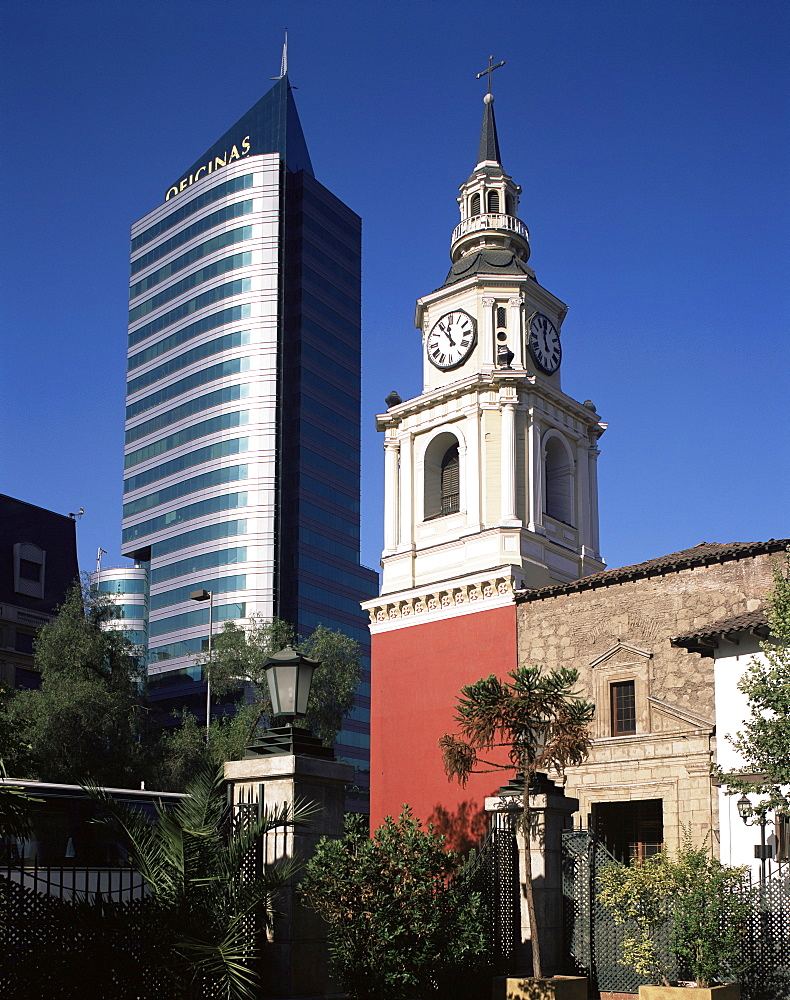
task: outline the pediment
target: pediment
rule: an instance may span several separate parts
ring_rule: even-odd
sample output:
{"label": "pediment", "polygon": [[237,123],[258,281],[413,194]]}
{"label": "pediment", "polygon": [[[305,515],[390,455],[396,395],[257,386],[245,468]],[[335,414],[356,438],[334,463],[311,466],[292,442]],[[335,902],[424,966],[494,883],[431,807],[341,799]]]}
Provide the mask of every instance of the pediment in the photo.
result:
{"label": "pediment", "polygon": [[618,641],[617,643],[590,663],[591,669],[599,666],[617,656],[640,657],[647,660],[653,657],[652,652],[644,650],[630,644]]}
{"label": "pediment", "polygon": [[648,695],[648,702],[653,710],[674,721],[683,723],[694,729],[714,729],[714,721],[691,711],[668,703]]}

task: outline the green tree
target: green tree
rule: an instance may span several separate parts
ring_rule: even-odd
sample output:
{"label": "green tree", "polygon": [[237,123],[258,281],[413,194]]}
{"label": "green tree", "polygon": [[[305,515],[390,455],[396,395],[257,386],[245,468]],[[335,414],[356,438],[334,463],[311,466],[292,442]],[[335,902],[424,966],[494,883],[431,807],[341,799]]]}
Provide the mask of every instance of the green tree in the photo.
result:
{"label": "green tree", "polygon": [[182,710],[180,725],[162,729],[151,753],[151,780],[157,789],[183,791],[193,775],[202,769],[220,767],[225,761],[243,759],[247,744],[260,716],[260,706],[239,701],[234,713],[220,718],[212,719],[208,732],[203,722],[187,709]]}
{"label": "green tree", "polygon": [[92,793],[111,817],[103,825],[128,852],[130,863],[145,879],[151,892],[152,922],[163,934],[161,960],[172,982],[174,996],[182,1000],[217,997],[234,1000],[257,997],[258,977],[252,966],[257,954],[260,929],[271,926],[274,900],[285,881],[293,876],[299,867],[293,859],[267,866],[260,874],[252,874],[251,855],[261,836],[274,829],[307,821],[310,810],[290,813],[287,807],[239,822],[227,814],[222,771],[205,771],[195,776],[188,786],[188,795],[173,808],[158,806],[155,822],[94,788]]}
{"label": "green tree", "polygon": [[772,811],[786,814],[790,809],[786,793],[790,783],[790,552],[782,562],[774,564],[774,585],[768,599],[766,614],[771,631],[771,637],[760,644],[765,660],[752,659],[738,684],[739,689],[747,696],[750,713],[741,731],[729,740],[743,758],[742,777],[737,773],[723,774],[720,769],[716,772],[731,793],[759,793],[764,797],[752,810],[761,817]]}
{"label": "green tree", "polygon": [[[532,775],[539,770],[563,771],[566,767],[580,764],[586,758],[591,742],[588,726],[594,716],[594,705],[582,699],[575,689],[579,675],[575,669],[563,668],[544,672],[538,667],[519,667],[508,674],[510,681],[502,681],[494,675],[463,687],[456,708],[455,720],[461,735],[445,735],[439,740],[445,769],[449,778],[457,778],[464,786],[471,773],[501,768],[514,769],[524,780],[520,826],[528,844],[531,831],[529,788]],[[531,870],[531,851],[525,853],[525,890],[530,925],[534,976],[540,978],[542,974]],[[510,763],[502,764],[489,758],[499,748],[506,748]]]}
{"label": "green tree", "polygon": [[7,700],[4,719],[13,737],[13,745],[4,747],[7,768],[15,775],[51,781],[78,782],[89,779],[98,783],[119,785],[138,784],[145,773],[146,753],[143,738],[147,720],[140,693],[139,662],[135,648],[122,631],[107,625],[118,617],[116,604],[106,595],[91,593],[75,583],[54,619],[40,629],[35,642],[34,660],[43,680],[39,689],[14,692]]}
{"label": "green tree", "polygon": [[212,689],[218,696],[239,690],[245,683],[252,692],[259,715],[268,719],[272,713],[268,687],[262,667],[270,655],[289,645],[305,655],[321,662],[314,674],[306,720],[315,735],[327,745],[333,743],[345,717],[353,707],[355,691],[361,679],[360,651],[357,642],[342,633],[319,625],[311,635],[297,643],[293,627],[282,620],[252,616],[251,624],[245,628],[231,621],[225,622],[221,631],[216,635],[210,657],[207,651],[199,656],[199,661],[211,678]]}
{"label": "green tree", "polygon": [[671,985],[666,953],[661,949],[660,940],[667,935],[669,953],[674,954],[682,971],[694,978],[698,987],[707,988],[726,974],[737,972],[745,926],[750,910],[744,883],[745,868],[732,868],[713,858],[707,845],[694,846],[687,834],[674,860],[666,851],[634,865],[612,864],[598,878],[598,898],[612,913],[616,924],[630,923],[634,928],[623,940],[623,964],[631,965],[638,974],[667,986]]}
{"label": "green tree", "polygon": [[305,902],[327,922],[331,967],[353,1000],[392,1000],[396,998],[433,995],[445,972],[459,966],[470,968],[485,964],[487,952],[482,905],[479,896],[446,879],[457,867],[458,857],[444,850],[444,838],[435,834],[430,826],[425,832],[406,806],[397,822],[388,816],[371,839],[360,816],[347,816],[345,836],[341,840],[322,838],[308,864],[299,888]]}

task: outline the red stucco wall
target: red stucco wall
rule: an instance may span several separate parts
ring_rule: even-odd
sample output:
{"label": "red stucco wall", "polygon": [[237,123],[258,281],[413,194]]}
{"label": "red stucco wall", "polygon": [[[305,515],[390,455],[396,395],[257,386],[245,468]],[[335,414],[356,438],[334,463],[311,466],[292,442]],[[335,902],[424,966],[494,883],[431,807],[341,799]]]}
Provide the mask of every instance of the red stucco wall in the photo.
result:
{"label": "red stucco wall", "polygon": [[437,740],[446,732],[454,732],[453,714],[461,686],[493,673],[503,676],[516,666],[516,619],[514,605],[442,620],[411,625],[372,635],[371,750],[371,829],[375,829],[387,814],[397,816],[406,803],[423,822],[433,821],[439,830],[448,835],[448,846],[463,850],[479,839],[484,829],[483,800],[512,777],[511,771],[472,775],[465,788],[446,779]]}

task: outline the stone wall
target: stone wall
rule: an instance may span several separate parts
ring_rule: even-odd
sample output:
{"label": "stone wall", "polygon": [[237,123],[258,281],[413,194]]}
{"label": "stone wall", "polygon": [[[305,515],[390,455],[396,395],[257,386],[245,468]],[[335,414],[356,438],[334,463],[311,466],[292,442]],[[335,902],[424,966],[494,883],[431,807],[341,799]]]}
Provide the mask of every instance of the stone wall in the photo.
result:
{"label": "stone wall", "polygon": [[[707,834],[718,851],[718,812],[716,791],[709,776],[715,738],[713,660],[671,645],[671,637],[759,607],[772,583],[771,555],[761,554],[687,569],[663,569],[646,578],[614,581],[602,586],[520,602],[517,610],[519,663],[548,667],[571,666],[579,669],[583,694],[597,704],[594,746],[585,765],[568,771],[566,791],[580,800],[580,819],[586,826],[597,804],[661,798],[663,805],[664,843],[676,849],[685,826],[699,843]],[[611,731],[610,684],[633,680],[636,703],[636,735],[616,736]]]}

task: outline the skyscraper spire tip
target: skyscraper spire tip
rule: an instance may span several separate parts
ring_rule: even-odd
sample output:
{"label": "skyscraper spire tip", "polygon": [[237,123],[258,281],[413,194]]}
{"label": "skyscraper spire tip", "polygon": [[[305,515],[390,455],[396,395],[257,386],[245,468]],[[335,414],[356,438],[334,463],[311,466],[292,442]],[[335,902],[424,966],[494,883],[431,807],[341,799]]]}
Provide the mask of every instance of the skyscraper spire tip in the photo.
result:
{"label": "skyscraper spire tip", "polygon": [[287,27],[285,31],[284,41],[281,60],[281,67],[279,75],[269,79],[276,80],[281,79],[287,75],[288,69],[288,44]]}

